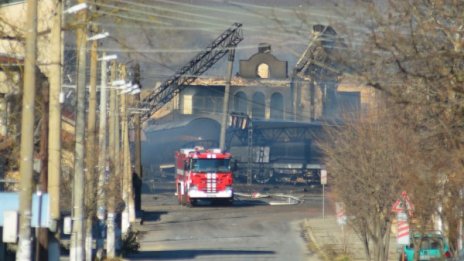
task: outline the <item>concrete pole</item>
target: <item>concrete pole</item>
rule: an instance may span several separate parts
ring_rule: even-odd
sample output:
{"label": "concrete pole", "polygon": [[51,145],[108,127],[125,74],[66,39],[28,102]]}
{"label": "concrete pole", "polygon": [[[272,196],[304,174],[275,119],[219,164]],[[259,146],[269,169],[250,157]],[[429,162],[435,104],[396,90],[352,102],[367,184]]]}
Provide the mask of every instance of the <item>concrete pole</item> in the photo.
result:
{"label": "concrete pole", "polygon": [[[98,174],[97,197],[97,215],[99,226],[103,226],[105,218],[106,211],[105,202],[105,189],[104,191],[106,176],[106,166],[108,158],[107,154],[107,129],[106,125],[107,119],[107,63],[105,59],[102,59],[101,66],[100,102],[99,129],[99,147],[98,168],[99,176]],[[99,234],[97,238],[97,255],[103,251],[103,239]],[[106,57],[106,53],[102,53],[102,57]]]}
{"label": "concrete pole", "polygon": [[34,104],[36,88],[36,66],[37,52],[36,48],[37,32],[37,0],[27,0],[26,47],[26,51],[24,65],[24,81],[22,106],[21,125],[20,162],[20,173],[21,177],[20,204],[19,208],[20,214],[20,222],[19,241],[16,260],[20,261],[32,259],[32,254],[31,229],[30,224],[31,220],[33,171],[33,150],[34,146],[33,139],[33,129],[29,125],[34,123]]}
{"label": "concrete pole", "polygon": [[[73,221],[71,241],[70,252],[70,261],[80,261],[84,260],[84,222],[85,217],[84,200],[85,195],[84,188],[84,167],[85,151],[84,147],[85,125],[85,103],[86,81],[86,26],[84,25],[77,29],[76,35],[78,56],[77,97],[77,112],[75,124],[75,157],[74,168],[73,191]],[[80,21],[85,23],[87,14],[86,10],[84,10],[79,12]],[[78,3],[84,3],[84,0],[79,0]]]}
{"label": "concrete pole", "polygon": [[125,204],[124,209],[122,213],[122,224],[121,229],[123,235],[127,233],[130,225],[130,204],[129,200],[130,194],[129,184],[130,162],[130,157],[128,160],[129,155],[128,150],[128,130],[127,125],[126,102],[126,93],[121,96],[121,112],[122,146],[122,152],[123,156],[122,163],[123,161],[122,176],[122,198]]}
{"label": "concrete pole", "polygon": [[[122,213],[122,223],[121,227],[122,231],[122,234],[127,234],[130,224],[130,214],[131,202],[130,198],[132,189],[131,176],[131,169],[129,148],[128,133],[127,110],[127,96],[128,95],[124,94],[120,96],[121,98],[121,123],[122,145],[122,162],[123,164],[121,173],[122,175],[122,198],[125,204],[125,207]],[[120,78],[125,80],[126,76],[126,67],[123,65],[121,65],[120,72]]]}
{"label": "concrete pole", "polygon": [[[87,128],[87,136],[86,147],[87,151],[86,155],[93,155],[96,150],[96,96],[97,68],[97,51],[98,41],[94,40],[91,45],[90,56],[90,75],[89,98],[89,102]],[[95,171],[95,167],[97,159],[93,156],[89,156],[85,158],[86,160],[86,197],[86,209],[87,211],[85,244],[86,260],[92,260],[92,235],[93,219],[95,215],[96,204]],[[94,25],[92,30],[95,34],[98,30],[97,26]]]}
{"label": "concrete pole", "polygon": [[58,226],[60,218],[60,188],[61,166],[61,107],[60,100],[62,69],[61,65],[62,59],[62,34],[61,30],[62,22],[62,0],[57,0],[55,4],[55,14],[53,17],[53,26],[51,30],[51,44],[54,50],[51,54],[50,76],[49,79],[50,83],[49,98],[49,123],[51,127],[48,130],[49,141],[48,150],[48,189],[50,204],[50,217],[52,221],[50,231],[56,233],[50,233],[49,238],[49,260],[58,261],[60,257],[59,240]]}
{"label": "concrete pole", "polygon": [[226,81],[225,88],[223,106],[223,113],[221,123],[220,138],[220,142],[219,146],[221,150],[225,150],[225,140],[226,136],[227,122],[229,111],[229,102],[230,88],[233,69],[233,65],[235,52],[235,49],[230,49],[229,52],[228,60]]}
{"label": "concrete pole", "polygon": [[[109,144],[110,142],[109,150],[110,170],[109,183],[109,187],[108,191],[110,196],[108,202],[107,229],[107,246],[106,246],[108,258],[113,258],[116,256],[115,241],[115,218],[116,214],[115,197],[114,198],[117,179],[115,168],[116,162],[115,157],[115,119],[117,115],[114,113],[116,108],[115,98],[116,94],[116,90],[111,88],[110,93],[109,128]],[[110,81],[113,82],[116,80],[116,64],[117,63],[113,62],[111,68],[111,77]]]}
{"label": "concrete pole", "polygon": [[[40,145],[39,158],[40,156],[41,165],[38,190],[39,189],[40,193],[48,193],[48,146],[49,112],[49,83],[41,83],[41,87],[40,85],[42,99],[40,103],[42,114],[41,124]],[[48,260],[48,245],[49,241],[48,232],[48,228],[43,228],[36,229],[37,235],[36,250],[36,260]]]}
{"label": "concrete pole", "polygon": [[[135,143],[135,150],[134,154],[135,160],[134,164],[136,176],[133,177],[137,179],[135,182],[134,192],[135,196],[135,212],[141,212],[141,198],[143,179],[143,173],[141,159],[141,117],[139,113],[137,113],[131,117],[135,118],[134,119]],[[140,67],[137,63],[134,68],[134,84],[136,84],[141,88],[142,88],[140,80]],[[135,104],[140,104],[140,92],[134,96]]]}
{"label": "concrete pole", "polygon": [[129,119],[130,115],[128,109],[131,105],[133,100],[130,94],[126,94],[125,117],[125,122],[126,134],[124,144],[125,147],[124,152],[124,159],[126,162],[126,171],[128,182],[127,180],[128,196],[129,218],[129,222],[132,223],[136,221],[135,203],[134,196],[134,171],[132,167],[132,159],[130,151],[130,142],[129,138],[130,134],[130,121]]}

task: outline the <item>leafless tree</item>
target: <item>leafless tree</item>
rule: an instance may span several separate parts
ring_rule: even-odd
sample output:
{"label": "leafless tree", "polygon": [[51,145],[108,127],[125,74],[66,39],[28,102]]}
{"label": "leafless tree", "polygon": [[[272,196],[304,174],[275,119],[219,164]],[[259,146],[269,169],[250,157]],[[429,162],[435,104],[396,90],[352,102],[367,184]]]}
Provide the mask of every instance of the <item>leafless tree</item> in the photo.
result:
{"label": "leafless tree", "polygon": [[[464,5],[463,1],[445,0],[428,1],[424,0],[403,1],[399,0],[392,0],[387,2],[375,1],[362,1],[357,3],[356,13],[362,18],[358,23],[362,28],[357,27],[358,35],[362,35],[343,60],[363,83],[379,90],[386,94],[391,105],[401,112],[398,116],[403,125],[413,130],[421,144],[422,156],[427,164],[417,165],[417,170],[409,174],[409,189],[417,205],[415,217],[423,228],[427,225],[430,213],[438,214],[447,219],[452,243],[456,240],[456,224],[462,210],[462,200],[459,192],[463,187],[462,171],[464,166],[462,147],[464,141],[463,122],[464,105],[463,101],[464,83],[463,49],[464,39]],[[425,204],[432,201],[436,204]]]}
{"label": "leafless tree", "polygon": [[405,187],[405,182],[411,173],[416,171],[420,150],[418,139],[410,129],[404,127],[400,121],[396,120],[394,116],[386,112],[382,112],[373,117],[367,117],[354,122],[351,117],[344,120],[344,124],[327,129],[327,140],[319,145],[325,153],[327,169],[334,181],[333,186],[337,198],[345,204],[347,215],[351,217],[349,222],[360,237],[364,245],[366,260],[387,260],[389,247],[392,220],[394,216],[391,210],[392,205],[400,196]]}

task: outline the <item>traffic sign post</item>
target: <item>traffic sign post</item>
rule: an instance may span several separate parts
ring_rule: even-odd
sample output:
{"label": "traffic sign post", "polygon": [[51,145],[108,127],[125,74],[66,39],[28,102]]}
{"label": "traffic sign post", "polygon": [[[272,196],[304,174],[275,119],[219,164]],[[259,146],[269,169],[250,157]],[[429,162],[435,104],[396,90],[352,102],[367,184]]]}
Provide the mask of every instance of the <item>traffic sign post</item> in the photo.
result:
{"label": "traffic sign post", "polygon": [[414,206],[411,202],[409,198],[409,197],[405,191],[404,191],[400,194],[402,195],[402,199],[398,199],[392,206],[391,211],[395,213],[398,213],[408,211],[409,216],[412,216],[414,208]]}
{"label": "traffic sign post", "polygon": [[325,219],[325,186],[327,183],[327,171],[324,169],[321,170],[321,175],[322,193],[322,211],[323,219]]}
{"label": "traffic sign post", "polygon": [[397,213],[397,244],[402,245],[409,245],[410,243],[410,237],[408,219],[406,213],[402,211],[402,212]]}
{"label": "traffic sign post", "polygon": [[410,245],[410,235],[408,219],[408,213],[411,217],[414,209],[414,205],[410,201],[409,197],[404,190],[401,194],[402,198],[397,200],[392,206],[391,211],[397,214],[397,245]]}
{"label": "traffic sign post", "polygon": [[327,170],[323,169],[321,171],[321,183],[322,185],[326,185],[327,183]]}
{"label": "traffic sign post", "polygon": [[343,202],[336,202],[335,204],[337,219],[337,223],[343,227],[344,224],[345,226],[347,222],[347,218],[345,212],[345,208]]}
{"label": "traffic sign post", "polygon": [[335,202],[336,214],[337,218],[337,222],[341,227],[343,238],[343,249],[345,252],[347,248],[346,239],[346,235],[344,227],[346,225],[347,219],[345,212],[345,207],[343,202]]}

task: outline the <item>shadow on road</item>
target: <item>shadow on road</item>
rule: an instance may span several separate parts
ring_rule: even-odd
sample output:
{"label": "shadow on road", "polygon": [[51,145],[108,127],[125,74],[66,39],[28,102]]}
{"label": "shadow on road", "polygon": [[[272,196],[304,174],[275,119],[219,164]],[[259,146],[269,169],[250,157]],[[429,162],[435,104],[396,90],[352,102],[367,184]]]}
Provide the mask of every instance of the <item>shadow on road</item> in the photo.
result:
{"label": "shadow on road", "polygon": [[145,221],[151,222],[149,221],[159,221],[162,215],[168,214],[168,212],[164,211],[149,211],[143,210],[142,215],[142,219],[145,223]]}
{"label": "shadow on road", "polygon": [[146,259],[154,260],[161,259],[173,259],[171,260],[180,259],[192,259],[198,256],[228,255],[234,256],[243,255],[272,255],[276,253],[274,251],[244,250],[217,250],[201,249],[196,250],[174,250],[152,251],[142,251],[136,254],[129,255],[127,258],[131,260]]}
{"label": "shadow on road", "polygon": [[265,201],[256,199],[242,199],[236,198],[233,203],[211,202],[213,201],[207,200],[198,200],[196,204],[190,207],[195,208],[219,208],[217,207],[224,208],[240,208],[257,206],[262,205],[268,205],[270,204]]}

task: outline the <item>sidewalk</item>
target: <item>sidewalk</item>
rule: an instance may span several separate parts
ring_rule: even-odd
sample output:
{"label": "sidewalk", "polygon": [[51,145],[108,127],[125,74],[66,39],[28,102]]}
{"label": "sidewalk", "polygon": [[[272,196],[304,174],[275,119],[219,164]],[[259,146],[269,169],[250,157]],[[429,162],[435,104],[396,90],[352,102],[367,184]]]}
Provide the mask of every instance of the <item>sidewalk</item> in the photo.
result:
{"label": "sidewalk", "polygon": [[[318,253],[322,260],[330,261],[339,260],[365,260],[364,249],[362,244],[359,238],[349,226],[345,225],[343,231],[341,226],[338,224],[335,216],[326,216],[326,219],[316,218],[306,219],[303,223],[305,234],[309,242],[309,245],[312,250]],[[391,235],[389,260],[394,261],[398,261],[398,254],[396,251],[396,238],[394,234]],[[350,259],[343,259],[342,256],[348,256]]]}

